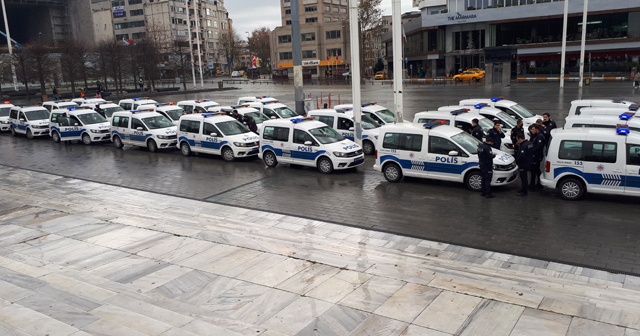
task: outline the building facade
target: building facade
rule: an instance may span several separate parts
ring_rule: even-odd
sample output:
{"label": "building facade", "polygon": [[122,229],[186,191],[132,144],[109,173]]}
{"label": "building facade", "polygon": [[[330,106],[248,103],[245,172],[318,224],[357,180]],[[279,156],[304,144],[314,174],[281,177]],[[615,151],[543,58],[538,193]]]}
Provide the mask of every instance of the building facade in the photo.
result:
{"label": "building facade", "polygon": [[375,73],[375,68],[380,60],[383,64],[384,69],[384,60],[385,50],[383,41],[383,37],[391,31],[391,24],[392,18],[390,15],[382,17],[379,25],[365,32],[365,40],[363,44],[362,52],[364,56],[364,71],[363,76],[373,76]]}
{"label": "building facade", "polygon": [[280,0],[282,25],[273,30],[271,38],[271,62],[273,69],[286,70],[292,73],[293,65],[291,17],[291,1],[298,1],[299,7],[299,16],[301,31],[301,39],[303,71],[306,78],[315,77],[337,77],[348,70],[348,64],[344,61],[350,59],[349,29],[348,16],[348,0]]}

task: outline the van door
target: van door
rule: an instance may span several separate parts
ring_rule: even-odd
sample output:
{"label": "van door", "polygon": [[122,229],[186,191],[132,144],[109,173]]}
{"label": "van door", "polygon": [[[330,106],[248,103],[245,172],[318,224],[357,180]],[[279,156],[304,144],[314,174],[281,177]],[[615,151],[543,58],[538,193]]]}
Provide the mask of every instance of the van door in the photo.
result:
{"label": "van door", "polygon": [[272,150],[277,157],[279,162],[286,163],[292,163],[291,152],[291,144],[289,141],[289,133],[291,133],[291,129],[287,127],[265,126],[262,134],[261,149],[262,153],[266,150]]}
{"label": "van door", "polygon": [[356,140],[355,139],[354,130],[353,132],[354,125],[353,121],[347,118],[343,117],[338,117],[337,120],[337,124],[336,128],[341,135],[346,138],[352,141]]}
{"label": "van door", "polygon": [[583,155],[584,175],[589,185],[586,189],[606,193],[624,193],[624,188],[622,178],[624,174],[625,160],[624,149],[620,147],[625,145],[614,142],[596,141],[583,141]]}
{"label": "van door", "polygon": [[626,172],[624,178],[625,194],[633,195],[637,196],[640,195],[640,144],[626,144]]}
{"label": "van door", "polygon": [[[220,155],[223,141],[223,135],[219,129],[213,123],[204,122],[202,134],[198,136],[199,145],[202,149],[203,152]],[[194,127],[200,127],[200,123],[198,121],[196,126],[195,124]],[[217,134],[215,136],[210,134]]]}
{"label": "van door", "polygon": [[130,144],[129,119],[131,119],[127,116],[114,116],[112,120],[112,135],[118,135],[124,144],[125,143]]}
{"label": "van door", "polygon": [[[292,156],[293,162],[297,164],[308,165],[315,165],[315,160],[318,156],[319,144],[307,131],[295,129],[293,131],[293,145],[291,149]],[[310,145],[304,144],[308,142],[312,143]]]}
{"label": "van door", "polygon": [[131,141],[138,145],[145,145],[147,137],[145,135],[148,130],[147,128],[141,120],[137,118],[131,118],[131,126],[128,132],[130,132],[129,137]]}
{"label": "van door", "polygon": [[[450,140],[445,138],[434,136],[429,136],[428,146],[427,161],[425,169],[427,172],[427,176],[443,180],[460,181],[463,179],[462,173],[468,165],[468,158],[465,152]],[[449,155],[453,151],[457,152],[457,155]]]}
{"label": "van door", "polygon": [[26,130],[28,126],[28,122],[24,113],[25,112],[19,112],[18,116],[17,125],[16,131],[17,131],[20,133],[26,133]]}

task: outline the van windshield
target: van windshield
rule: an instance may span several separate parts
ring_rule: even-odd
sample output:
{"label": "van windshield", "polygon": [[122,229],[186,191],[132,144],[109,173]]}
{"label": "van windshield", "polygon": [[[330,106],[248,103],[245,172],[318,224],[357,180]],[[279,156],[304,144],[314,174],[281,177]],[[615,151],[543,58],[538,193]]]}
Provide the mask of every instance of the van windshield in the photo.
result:
{"label": "van windshield", "polygon": [[0,117],[4,117],[9,116],[10,110],[11,108],[9,107],[5,107],[7,108],[0,108]]}
{"label": "van windshield", "polygon": [[114,112],[124,111],[124,109],[122,107],[118,106],[115,107],[101,108],[101,110],[107,118],[111,118]]}
{"label": "van windshield", "polygon": [[517,122],[513,117],[508,114],[504,112],[499,112],[497,115],[497,117],[505,123],[505,127],[508,128],[512,128],[516,127],[517,123]]}
{"label": "van windshield", "polygon": [[28,121],[29,120],[38,120],[49,119],[49,113],[48,111],[43,109],[43,110],[28,111],[24,113]]}
{"label": "van windshield", "polygon": [[385,110],[380,110],[375,112],[376,115],[380,118],[386,123],[394,123],[395,121],[395,114],[389,110],[387,109],[383,109]]}
{"label": "van windshield", "polygon": [[510,109],[523,118],[527,118],[534,117],[534,114],[524,107],[518,104],[511,106]]}
{"label": "van windshield", "polygon": [[107,122],[106,118],[99,114],[94,112],[95,113],[91,113],[81,114],[77,115],[78,119],[82,122],[83,125],[88,125]]}
{"label": "van windshield", "polygon": [[458,145],[463,148],[470,154],[478,154],[478,146],[482,143],[474,137],[469,134],[465,132],[461,132],[451,137],[451,140]]}
{"label": "van windshield", "polygon": [[259,112],[250,112],[248,113],[244,113],[245,116],[248,116],[252,118],[257,123],[255,124],[259,124],[265,121],[269,120],[270,119],[263,114]]}
{"label": "van windshield", "polygon": [[290,118],[299,116],[297,113],[287,107],[282,107],[278,108],[274,108],[275,112],[282,118]]}
{"label": "van windshield", "polygon": [[216,125],[225,136],[230,136],[234,135],[243,134],[249,132],[249,129],[245,126],[237,121],[233,120],[234,121],[231,121],[216,123]]}
{"label": "van windshield", "polygon": [[184,111],[182,108],[178,107],[176,107],[176,108],[168,110],[165,110],[165,113],[173,120],[179,120]]}
{"label": "van windshield", "polygon": [[338,142],[344,140],[344,138],[332,128],[327,126],[317,128],[309,130],[309,133],[315,137],[320,144],[328,144]]}
{"label": "van windshield", "polygon": [[489,131],[490,129],[494,127],[494,125],[492,121],[491,121],[487,118],[477,118],[479,119],[478,124],[483,130],[485,133]]}
{"label": "van windshield", "polygon": [[151,117],[143,118],[142,120],[146,126],[150,129],[159,129],[174,126],[172,122],[167,118],[164,116],[153,116],[155,117]]}
{"label": "van windshield", "polygon": [[362,120],[362,128],[366,130],[373,129],[381,127],[381,125],[371,117],[367,114],[364,114],[361,116]]}

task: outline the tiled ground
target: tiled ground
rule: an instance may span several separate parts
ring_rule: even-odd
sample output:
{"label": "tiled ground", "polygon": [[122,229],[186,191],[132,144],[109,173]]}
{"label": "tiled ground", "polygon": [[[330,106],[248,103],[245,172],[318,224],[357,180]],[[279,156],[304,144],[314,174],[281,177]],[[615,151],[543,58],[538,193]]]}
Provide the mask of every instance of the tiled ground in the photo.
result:
{"label": "tiled ground", "polygon": [[640,278],[461,247],[305,219],[208,203],[16,169],[6,169],[0,180],[0,282],[0,335],[263,335],[439,335],[595,335],[640,336]]}

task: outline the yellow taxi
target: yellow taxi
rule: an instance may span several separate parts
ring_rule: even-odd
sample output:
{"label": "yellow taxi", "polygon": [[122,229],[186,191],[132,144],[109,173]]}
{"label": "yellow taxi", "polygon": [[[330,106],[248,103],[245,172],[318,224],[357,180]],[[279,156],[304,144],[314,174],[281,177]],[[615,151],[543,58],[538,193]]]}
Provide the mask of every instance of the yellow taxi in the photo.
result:
{"label": "yellow taxi", "polygon": [[374,77],[374,80],[385,80],[386,78],[386,74],[382,71],[378,72],[377,71]]}
{"label": "yellow taxi", "polygon": [[458,82],[467,81],[472,81],[476,82],[484,78],[484,73],[471,70],[467,70],[459,74],[453,76],[453,80]]}
{"label": "yellow taxi", "polygon": [[477,68],[469,68],[471,69],[467,69],[469,70],[481,73],[484,75],[487,72],[483,69]]}

